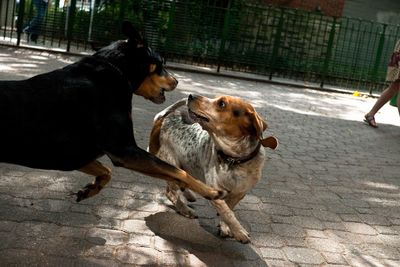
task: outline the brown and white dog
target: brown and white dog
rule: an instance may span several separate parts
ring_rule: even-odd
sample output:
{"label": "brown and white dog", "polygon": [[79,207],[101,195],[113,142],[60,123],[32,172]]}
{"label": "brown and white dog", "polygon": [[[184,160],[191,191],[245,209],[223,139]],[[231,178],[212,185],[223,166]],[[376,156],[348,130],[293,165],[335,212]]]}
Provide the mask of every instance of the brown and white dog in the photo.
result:
{"label": "brown and white dog", "polygon": [[[229,192],[225,200],[215,200],[211,201],[221,217],[220,228],[220,235],[233,237],[244,244],[250,242],[249,233],[244,229],[236,218],[232,210],[245,195],[261,178],[265,155],[264,147],[275,149],[278,145],[278,140],[271,136],[264,139],[261,134],[267,129],[267,124],[249,103],[239,98],[228,96],[222,96],[212,99],[201,96],[189,95],[188,99],[182,99],[156,115],[150,139],[149,150],[152,154],[186,171],[196,178],[217,189],[222,189]],[[180,214],[190,218],[196,218],[194,210],[187,205],[187,201],[195,201],[195,197],[187,190],[182,192],[176,183],[168,182],[166,195]]]}

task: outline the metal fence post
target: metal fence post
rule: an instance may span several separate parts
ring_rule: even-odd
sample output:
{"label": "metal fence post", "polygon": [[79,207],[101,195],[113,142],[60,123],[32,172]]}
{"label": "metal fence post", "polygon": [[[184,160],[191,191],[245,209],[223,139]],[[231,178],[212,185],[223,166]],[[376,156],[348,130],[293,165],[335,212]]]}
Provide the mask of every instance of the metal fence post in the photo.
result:
{"label": "metal fence post", "polygon": [[[385,36],[386,32],[387,24],[383,24],[383,29],[380,35],[380,37],[376,55],[373,69],[372,76],[372,80],[376,82],[378,82],[378,75],[379,64],[382,58],[384,42],[385,42]],[[369,94],[372,94],[372,87],[370,87]]]}
{"label": "metal fence post", "polygon": [[170,47],[172,33],[174,26],[175,20],[176,4],[176,0],[174,0],[171,2],[171,6],[169,12],[169,18],[167,26],[166,39],[163,45],[159,47],[160,51],[161,52],[165,54],[172,50]]}
{"label": "metal fence post", "polygon": [[269,80],[273,80],[272,79],[274,68],[276,66],[276,62],[277,60],[279,47],[281,43],[281,38],[283,27],[284,18],[283,13],[284,15],[284,10],[282,7],[280,10],[280,15],[274,40],[273,45],[272,54],[270,63],[271,69],[269,77]]}
{"label": "metal fence post", "polygon": [[[121,33],[121,26],[125,18],[125,12],[127,5],[127,0],[122,0],[120,5],[120,9],[118,23],[119,29],[119,33]],[[91,0],[93,1],[95,0]]]}
{"label": "metal fence post", "polygon": [[18,8],[17,28],[17,46],[21,45],[20,44],[22,31],[23,31],[23,26],[25,10],[25,0],[20,0],[20,2]]}
{"label": "metal fence post", "polygon": [[231,8],[231,1],[228,2],[227,11],[224,18],[224,24],[222,34],[220,49],[219,50],[218,55],[217,72],[219,73],[220,71],[221,63],[225,49],[225,45],[229,31],[230,14]]}
{"label": "metal fence post", "polygon": [[76,0],[71,0],[70,5],[68,9],[67,20],[68,21],[67,26],[67,47],[66,51],[69,52],[70,52],[71,42],[73,32],[73,28],[75,19],[76,9]]}
{"label": "metal fence post", "polygon": [[334,39],[336,31],[336,18],[334,18],[333,21],[333,25],[329,35],[328,44],[326,55],[324,62],[320,87],[323,88],[325,80],[328,70],[329,64],[331,59],[333,48]]}

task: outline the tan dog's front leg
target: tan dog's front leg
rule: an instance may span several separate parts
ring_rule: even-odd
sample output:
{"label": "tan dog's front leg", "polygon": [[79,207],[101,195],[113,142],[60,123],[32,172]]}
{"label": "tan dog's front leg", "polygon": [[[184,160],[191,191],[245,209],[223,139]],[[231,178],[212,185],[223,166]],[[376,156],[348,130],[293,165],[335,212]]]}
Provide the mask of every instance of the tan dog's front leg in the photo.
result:
{"label": "tan dog's front leg", "polygon": [[[238,203],[245,195],[246,194],[235,194],[237,195],[232,195],[228,197],[230,198],[225,199],[225,201],[229,208],[233,211],[234,208]],[[233,237],[233,235],[228,225],[222,220],[221,220],[219,225],[220,229],[220,235],[223,237]]]}
{"label": "tan dog's front leg", "polygon": [[231,209],[224,200],[214,200],[210,202],[214,205],[214,206],[218,212],[221,217],[221,220],[225,223],[226,223],[230,230],[230,232],[234,238],[242,243],[249,243],[250,241],[249,233],[244,229],[235,216],[232,210]]}

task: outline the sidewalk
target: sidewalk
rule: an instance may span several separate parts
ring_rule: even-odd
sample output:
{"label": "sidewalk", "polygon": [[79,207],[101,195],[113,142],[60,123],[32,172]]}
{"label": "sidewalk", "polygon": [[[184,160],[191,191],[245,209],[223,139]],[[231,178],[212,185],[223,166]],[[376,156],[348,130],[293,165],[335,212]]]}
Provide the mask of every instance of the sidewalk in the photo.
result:
{"label": "sidewalk", "polygon": [[[93,179],[81,173],[35,170],[0,162],[0,266],[135,266],[139,265],[166,266],[400,266],[400,118],[396,108],[387,105],[375,116],[380,128],[374,130],[361,122],[364,114],[377,99],[296,88],[181,71],[173,71],[179,80],[178,88],[168,95],[165,105],[155,105],[135,96],[133,110],[136,142],[144,149],[147,145],[153,116],[163,108],[191,92],[208,96],[227,94],[242,97],[252,102],[256,108],[267,120],[270,127],[268,132],[279,138],[280,144],[278,151],[267,150],[268,156],[262,179],[237,207],[235,212],[242,225],[251,232],[252,244],[244,245],[229,239],[220,239],[217,235],[218,218],[215,211],[203,198],[194,204],[199,216],[197,220],[187,219],[175,213],[164,195],[165,182],[115,167],[112,180],[100,195],[77,204],[68,192],[78,190]],[[0,79],[22,79],[63,66],[78,59],[66,56],[0,46]],[[112,165],[106,157],[103,162]]]}

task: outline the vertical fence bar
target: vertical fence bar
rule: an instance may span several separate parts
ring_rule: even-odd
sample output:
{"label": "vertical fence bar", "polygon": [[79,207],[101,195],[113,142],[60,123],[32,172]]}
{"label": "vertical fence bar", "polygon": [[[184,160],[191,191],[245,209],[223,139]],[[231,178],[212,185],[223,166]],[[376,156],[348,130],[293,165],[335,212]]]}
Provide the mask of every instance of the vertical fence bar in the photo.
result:
{"label": "vertical fence bar", "polygon": [[24,18],[25,10],[25,0],[20,0],[19,6],[18,9],[17,27],[17,46],[21,45],[20,44],[22,31],[23,29]]}
{"label": "vertical fence bar", "polygon": [[[373,69],[372,77],[373,81],[377,83],[378,81],[377,72],[378,74],[379,65],[381,61],[383,52],[383,47],[384,45],[386,32],[387,24],[383,24],[383,29],[380,35],[380,37],[378,46],[376,54],[375,61]],[[372,94],[372,87],[370,87],[369,94]]]}
{"label": "vertical fence bar", "polygon": [[67,28],[67,46],[66,51],[69,52],[70,52],[71,44],[72,40],[73,28],[75,20],[76,8],[76,0],[71,0],[67,15],[67,21],[68,19]]}
{"label": "vertical fence bar", "polygon": [[333,48],[333,44],[336,31],[336,16],[333,20],[333,24],[329,35],[327,51],[326,56],[324,62],[322,76],[321,80],[320,87],[323,88],[325,80],[328,70],[329,64],[331,59]]}
{"label": "vertical fence bar", "polygon": [[[165,54],[169,54],[167,53],[171,51],[170,46],[173,30],[175,21],[176,5],[176,0],[173,0],[171,3],[169,11],[169,18],[167,26],[167,31],[165,35],[166,37],[166,39],[162,48],[160,52],[164,53]],[[159,50],[161,48],[160,46]]]}
{"label": "vertical fence bar", "polygon": [[8,24],[7,21],[8,23],[9,7],[9,1],[6,1],[5,15],[4,22],[5,28],[4,26],[3,37],[5,38],[6,36]]}
{"label": "vertical fence bar", "polygon": [[281,37],[283,26],[284,19],[283,12],[284,14],[284,10],[282,7],[280,10],[280,15],[278,23],[274,41],[273,44],[272,54],[271,61],[271,69],[269,77],[269,80],[272,80],[273,73],[275,68],[276,62],[278,56],[278,52],[281,41]]}
{"label": "vertical fence bar", "polygon": [[224,18],[224,22],[222,34],[222,38],[220,48],[218,54],[217,72],[219,73],[220,71],[221,63],[225,49],[225,45],[228,35],[229,31],[230,17],[230,12],[231,8],[230,1],[228,4],[226,13]]}

